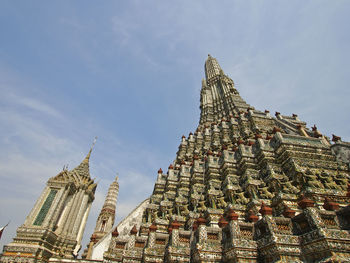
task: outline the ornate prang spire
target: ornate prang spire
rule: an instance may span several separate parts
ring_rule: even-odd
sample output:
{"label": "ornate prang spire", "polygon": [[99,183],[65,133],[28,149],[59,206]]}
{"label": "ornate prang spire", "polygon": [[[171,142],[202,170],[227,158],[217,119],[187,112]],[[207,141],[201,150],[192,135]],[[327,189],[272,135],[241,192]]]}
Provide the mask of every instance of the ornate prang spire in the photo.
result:
{"label": "ornate prang spire", "polygon": [[213,123],[219,123],[223,119],[229,120],[233,116],[241,112],[251,108],[240,96],[237,90],[235,89],[233,80],[228,77],[223,71],[215,58],[208,54],[208,58],[205,63],[205,71],[206,79],[202,81],[201,97],[200,101],[201,101],[200,107],[201,111],[200,124],[207,126]]}
{"label": "ornate prang spire", "polygon": [[119,192],[118,173],[116,177],[110,186],[103,206],[99,215],[97,219],[96,226],[94,232],[91,236],[87,251],[85,253],[87,259],[91,259],[93,246],[95,244],[105,235],[110,232],[114,224],[115,218],[115,214],[118,192]]}
{"label": "ornate prang spire", "polygon": [[118,174],[109,188],[104,204],[100,214],[101,217],[102,213],[104,215],[109,214],[112,216],[107,219],[110,219],[110,227],[107,223],[109,222],[105,222],[105,224],[101,224],[100,226],[96,226],[95,231],[103,232],[107,232],[113,227],[114,223],[116,206],[119,189],[118,176]]}
{"label": "ornate prang spire", "polygon": [[[277,113],[275,117],[271,116],[268,111],[263,112],[255,109],[245,102],[234,87],[234,83],[221,69],[216,59],[209,55],[205,63],[205,78],[202,82],[200,123],[195,133],[182,138],[174,161],[165,174],[160,169],[148,206],[144,210],[141,224],[135,237],[136,230],[112,240],[104,257],[105,262],[280,262],[347,262],[350,257],[349,221],[344,218],[349,218],[349,195],[350,191],[346,192],[349,181],[349,160],[341,157],[350,151],[350,145],[335,137],[336,143],[332,146],[316,127],[311,132],[296,115],[288,116]],[[100,241],[94,248],[97,254],[105,245]],[[135,224],[130,216],[124,223],[130,227]],[[306,194],[298,204],[301,194]],[[320,207],[324,200],[324,208]]]}

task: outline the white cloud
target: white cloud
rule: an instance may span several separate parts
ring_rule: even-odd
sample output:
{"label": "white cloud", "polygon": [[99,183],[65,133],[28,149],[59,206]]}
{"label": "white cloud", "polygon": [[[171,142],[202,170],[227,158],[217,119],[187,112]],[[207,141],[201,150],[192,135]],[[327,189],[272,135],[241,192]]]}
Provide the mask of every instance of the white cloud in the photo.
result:
{"label": "white cloud", "polygon": [[18,107],[21,106],[25,107],[24,111],[25,110],[33,110],[43,114],[49,115],[49,116],[57,118],[62,118],[62,115],[55,109],[49,105],[43,102],[33,98],[21,96],[17,95],[19,94],[10,93],[6,93],[0,98],[0,102],[8,104],[11,104]]}

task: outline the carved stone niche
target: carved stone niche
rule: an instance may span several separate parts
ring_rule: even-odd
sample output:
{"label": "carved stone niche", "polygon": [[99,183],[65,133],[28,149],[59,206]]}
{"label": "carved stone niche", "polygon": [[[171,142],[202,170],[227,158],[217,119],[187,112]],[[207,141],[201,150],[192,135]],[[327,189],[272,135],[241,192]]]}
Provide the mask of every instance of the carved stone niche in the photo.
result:
{"label": "carved stone niche", "polygon": [[300,214],[296,216],[292,219],[294,228],[293,231],[294,229],[295,234],[300,235],[302,235],[311,231],[312,230],[311,226],[308,221],[306,217],[302,212],[301,214]]}
{"label": "carved stone niche", "polygon": [[256,240],[259,240],[263,238],[271,235],[271,233],[268,227],[268,226],[264,220],[259,220],[255,225],[254,229],[255,231],[254,235]]}
{"label": "carved stone niche", "polygon": [[348,206],[341,209],[336,213],[338,217],[339,222],[341,229],[348,230],[350,230],[350,205],[348,205]]}

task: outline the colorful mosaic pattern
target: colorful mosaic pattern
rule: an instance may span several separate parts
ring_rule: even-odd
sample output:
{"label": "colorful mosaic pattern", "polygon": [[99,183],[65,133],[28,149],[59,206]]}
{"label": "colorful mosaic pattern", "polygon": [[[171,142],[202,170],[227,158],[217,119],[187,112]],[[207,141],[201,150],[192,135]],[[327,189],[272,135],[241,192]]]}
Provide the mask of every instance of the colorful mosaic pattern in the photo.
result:
{"label": "colorful mosaic pattern", "polygon": [[33,225],[40,226],[41,226],[50,208],[57,193],[57,190],[51,189],[51,190],[45,201],[40,210],[33,224]]}

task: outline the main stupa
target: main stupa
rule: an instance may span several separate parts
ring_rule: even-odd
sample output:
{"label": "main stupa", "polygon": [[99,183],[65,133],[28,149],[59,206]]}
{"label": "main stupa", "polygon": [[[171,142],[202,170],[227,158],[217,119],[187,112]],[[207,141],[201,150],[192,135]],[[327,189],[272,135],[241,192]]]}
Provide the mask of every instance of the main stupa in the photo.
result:
{"label": "main stupa", "polygon": [[[202,82],[200,101],[201,114],[198,127],[194,133],[189,133],[188,137],[183,136],[175,159],[165,173],[160,168],[152,195],[139,206],[112,231],[95,245],[95,257],[106,262],[349,262],[350,254],[350,189],[349,181],[350,143],[342,142],[340,137],[333,135],[332,142],[315,127],[308,129],[305,122],[301,121],[296,114],[285,116],[277,112],[272,116],[268,110],[260,111],[249,105],[242,99],[233,82],[223,71],[215,58],[209,55],[205,63],[205,78]],[[102,254],[102,246],[107,250]]]}

